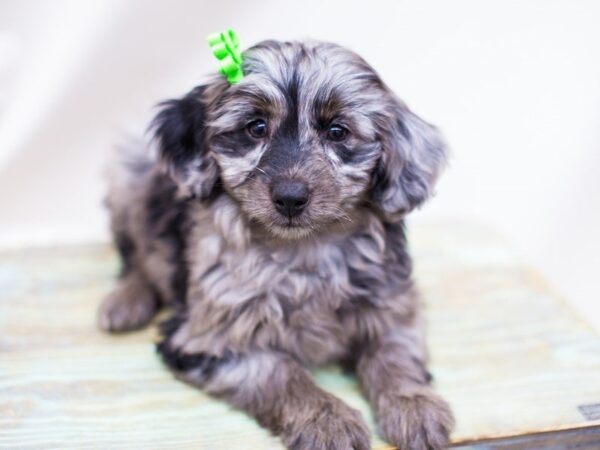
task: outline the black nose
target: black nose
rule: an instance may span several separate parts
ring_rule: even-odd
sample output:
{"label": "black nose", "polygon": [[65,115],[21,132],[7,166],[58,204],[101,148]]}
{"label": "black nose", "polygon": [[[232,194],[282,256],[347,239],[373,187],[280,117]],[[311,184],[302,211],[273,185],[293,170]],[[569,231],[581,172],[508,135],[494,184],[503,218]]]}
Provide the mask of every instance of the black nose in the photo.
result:
{"label": "black nose", "polygon": [[271,197],[276,209],[283,215],[290,218],[297,216],[304,210],[308,202],[309,194],[307,184],[301,181],[290,179],[285,179],[276,182],[272,188]]}

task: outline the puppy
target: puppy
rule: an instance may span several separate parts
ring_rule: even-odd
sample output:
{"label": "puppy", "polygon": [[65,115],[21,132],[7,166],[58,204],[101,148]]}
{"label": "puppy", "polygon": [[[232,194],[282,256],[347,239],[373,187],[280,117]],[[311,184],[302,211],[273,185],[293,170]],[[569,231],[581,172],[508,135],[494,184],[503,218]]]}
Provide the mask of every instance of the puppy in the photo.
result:
{"label": "puppy", "polygon": [[148,324],[162,304],[174,309],[173,317],[161,325],[162,340],[157,348],[167,366],[181,379],[198,386],[252,415],[259,423],[281,437],[288,449],[344,450],[369,448],[369,432],[359,413],[315,385],[306,368],[337,361],[354,370],[365,395],[372,406],[382,438],[404,450],[445,449],[453,422],[448,406],[430,387],[418,294],[413,285],[403,221],[404,216],[428,198],[446,158],[444,145],[437,130],[407,109],[363,59],[334,43],[265,41],[244,52],[244,80],[232,86],[218,76],[179,99],[164,102],[152,125],[154,152],[134,151],[113,178],[108,198],[115,241],[124,264],[117,288],[105,299],[99,311],[100,328],[113,332],[135,329]]}

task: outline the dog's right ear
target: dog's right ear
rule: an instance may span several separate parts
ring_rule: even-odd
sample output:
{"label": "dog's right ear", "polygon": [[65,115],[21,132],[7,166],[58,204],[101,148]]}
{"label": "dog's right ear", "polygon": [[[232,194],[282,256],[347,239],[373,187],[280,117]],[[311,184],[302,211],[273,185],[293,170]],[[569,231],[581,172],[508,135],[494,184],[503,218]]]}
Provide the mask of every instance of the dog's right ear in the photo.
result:
{"label": "dog's right ear", "polygon": [[372,197],[374,203],[389,221],[396,221],[426,201],[432,194],[437,178],[446,164],[447,152],[445,143],[439,131],[409,110],[400,100],[393,96],[391,106],[382,127],[381,136],[383,147],[382,156],[374,171]]}
{"label": "dog's right ear", "polygon": [[202,199],[209,197],[218,179],[218,168],[216,162],[208,153],[208,148],[205,141],[206,115],[206,107],[202,97],[207,86],[198,86],[182,98],[164,101],[159,105],[160,109],[150,125],[157,143],[159,155],[167,171],[183,192],[187,195],[196,196]]}

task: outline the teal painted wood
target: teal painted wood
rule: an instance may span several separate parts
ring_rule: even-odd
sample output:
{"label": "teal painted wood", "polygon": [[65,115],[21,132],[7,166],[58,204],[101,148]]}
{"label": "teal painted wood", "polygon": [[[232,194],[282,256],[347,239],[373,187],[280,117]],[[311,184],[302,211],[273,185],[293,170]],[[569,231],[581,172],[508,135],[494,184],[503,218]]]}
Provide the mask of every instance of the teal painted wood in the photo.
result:
{"label": "teal painted wood", "polygon": [[[281,443],[244,415],[173,379],[154,354],[154,328],[126,335],[107,336],[95,328],[95,309],[101,297],[111,288],[118,263],[108,245],[17,250],[0,254],[0,448],[88,448],[267,449],[282,449]],[[516,257],[501,239],[484,229],[466,225],[439,225],[417,227],[410,233],[418,282],[426,299],[433,372],[437,388],[450,401],[458,421],[452,440],[458,444],[540,432],[575,429],[600,425],[600,420],[585,416],[579,406],[600,404],[600,339],[585,323],[578,319],[529,267]],[[363,412],[373,428],[371,413],[353,378],[342,375],[336,367],[315,371],[316,382]],[[374,434],[373,449],[391,449]]]}

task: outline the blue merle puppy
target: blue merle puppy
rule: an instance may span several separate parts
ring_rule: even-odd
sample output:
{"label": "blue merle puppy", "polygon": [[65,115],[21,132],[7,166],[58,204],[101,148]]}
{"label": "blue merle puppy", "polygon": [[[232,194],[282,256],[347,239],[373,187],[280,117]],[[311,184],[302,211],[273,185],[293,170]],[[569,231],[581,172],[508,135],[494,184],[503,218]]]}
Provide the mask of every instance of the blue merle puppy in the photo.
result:
{"label": "blue merle puppy", "polygon": [[438,450],[446,447],[453,420],[448,406],[430,386],[419,296],[413,284],[403,218],[427,199],[446,160],[445,146],[437,130],[411,112],[388,88],[366,62],[351,51],[330,43],[265,41],[244,52],[244,79],[234,86],[218,75],[181,98],[164,102],[153,123],[154,140],[128,153],[113,175],[108,199],[115,241],[124,265],[117,287],[102,303],[98,318],[101,329],[116,332],[145,327],[163,304],[173,308],[173,317],[162,325],[158,351],[176,376],[222,398],[256,418],[259,423],[281,437],[288,449],[334,450],[369,449],[369,431],[358,411],[316,386],[306,368],[338,361],[354,371],[373,409],[382,438],[405,450]]}

